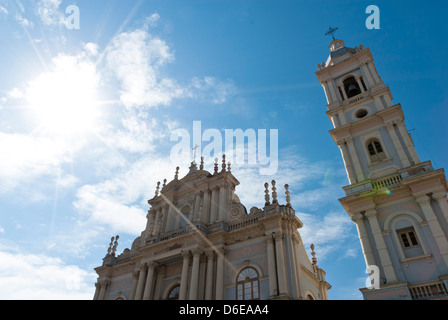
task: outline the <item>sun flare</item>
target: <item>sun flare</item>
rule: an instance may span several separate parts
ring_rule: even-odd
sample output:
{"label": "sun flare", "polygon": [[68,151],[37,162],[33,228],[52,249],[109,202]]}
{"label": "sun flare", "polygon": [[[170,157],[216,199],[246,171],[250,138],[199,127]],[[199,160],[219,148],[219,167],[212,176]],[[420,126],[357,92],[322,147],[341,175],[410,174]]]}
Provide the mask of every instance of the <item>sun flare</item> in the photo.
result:
{"label": "sun flare", "polygon": [[40,128],[48,133],[69,135],[71,134],[84,132],[93,128],[98,117],[98,104],[97,91],[99,80],[93,63],[81,60],[77,57],[61,55],[54,59],[54,66],[53,70],[42,74],[32,81],[28,87],[26,96],[29,104],[35,115]]}

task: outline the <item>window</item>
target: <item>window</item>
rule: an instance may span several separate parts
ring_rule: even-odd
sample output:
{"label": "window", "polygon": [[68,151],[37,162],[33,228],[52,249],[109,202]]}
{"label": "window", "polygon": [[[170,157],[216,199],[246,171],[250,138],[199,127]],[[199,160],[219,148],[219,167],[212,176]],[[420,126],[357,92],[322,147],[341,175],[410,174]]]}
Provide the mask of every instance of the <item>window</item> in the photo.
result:
{"label": "window", "polygon": [[180,285],[175,286],[173,289],[172,288],[168,295],[168,300],[178,300],[179,298]]}
{"label": "window", "polygon": [[181,214],[179,224],[179,228],[181,228],[187,225],[190,218],[191,208],[190,206],[186,205],[181,210]]}
{"label": "window", "polygon": [[371,162],[377,162],[385,159],[386,157],[386,155],[382,147],[381,143],[377,140],[375,139],[368,143],[367,147]]}
{"label": "window", "polygon": [[401,240],[402,245],[404,248],[408,248],[415,247],[419,245],[415,232],[414,227],[413,229],[412,227],[407,229],[399,231],[398,232],[399,239]]}
{"label": "window", "polygon": [[242,270],[239,274],[237,278],[236,289],[236,294],[237,300],[252,300],[259,299],[259,279],[258,272],[253,268],[249,267]]}
{"label": "window", "polygon": [[350,77],[343,81],[345,91],[347,95],[348,98],[351,98],[361,93],[361,90],[358,84],[358,83],[354,77]]}
{"label": "window", "polygon": [[356,118],[360,119],[366,117],[368,115],[368,111],[365,109],[361,109],[357,111],[355,115]]}

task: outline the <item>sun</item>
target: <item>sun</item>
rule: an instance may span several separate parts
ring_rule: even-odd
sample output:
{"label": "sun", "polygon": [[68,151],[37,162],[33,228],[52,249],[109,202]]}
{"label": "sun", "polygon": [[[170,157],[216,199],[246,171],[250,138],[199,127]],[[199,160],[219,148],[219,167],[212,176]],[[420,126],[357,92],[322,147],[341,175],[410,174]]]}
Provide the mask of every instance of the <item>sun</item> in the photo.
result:
{"label": "sun", "polygon": [[53,66],[51,70],[40,75],[29,83],[26,94],[26,98],[40,129],[50,134],[67,135],[79,134],[93,129],[99,116],[97,91],[99,83],[99,78],[95,68],[95,64],[89,61],[85,61],[75,56],[59,55],[53,61]]}

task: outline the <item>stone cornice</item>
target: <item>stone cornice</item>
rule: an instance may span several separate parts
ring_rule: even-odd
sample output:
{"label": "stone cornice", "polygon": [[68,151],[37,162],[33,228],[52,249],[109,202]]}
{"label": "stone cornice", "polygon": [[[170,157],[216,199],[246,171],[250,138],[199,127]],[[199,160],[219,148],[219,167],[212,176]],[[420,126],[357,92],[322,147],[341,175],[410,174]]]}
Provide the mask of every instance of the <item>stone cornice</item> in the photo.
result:
{"label": "stone cornice", "polygon": [[[350,122],[342,126],[333,129],[329,131],[335,142],[346,136],[352,135],[352,132],[356,130],[362,129],[367,123],[376,121],[378,126],[383,126],[387,122],[397,120],[397,121],[404,120],[404,116],[400,103],[393,106],[382,110],[377,112],[373,115],[364,119],[354,122]],[[369,128],[370,131],[373,128]]]}

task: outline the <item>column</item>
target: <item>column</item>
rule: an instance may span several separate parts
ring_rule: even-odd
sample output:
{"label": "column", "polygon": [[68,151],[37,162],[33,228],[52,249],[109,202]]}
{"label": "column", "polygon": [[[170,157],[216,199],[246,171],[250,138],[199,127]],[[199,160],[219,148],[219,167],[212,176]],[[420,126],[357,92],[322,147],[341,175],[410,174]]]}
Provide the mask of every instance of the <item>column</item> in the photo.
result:
{"label": "column", "polygon": [[135,300],[141,300],[143,297],[144,283],[145,285],[147,270],[145,262],[140,265],[140,269],[137,287],[135,296]]}
{"label": "column", "polygon": [[394,146],[398,154],[400,160],[404,168],[405,167],[409,167],[410,163],[405,153],[402,145],[395,131],[395,127],[393,122],[388,122],[390,123],[386,123],[386,127],[392,140]]}
{"label": "column", "polygon": [[357,182],[360,182],[364,180],[364,176],[362,170],[359,160],[356,150],[354,146],[353,138],[348,136],[345,140],[347,144],[349,151],[355,170],[357,178]]}
{"label": "column", "polygon": [[361,91],[362,94],[363,92],[364,94],[365,90],[363,86],[361,81],[360,80],[360,76],[358,76],[355,78],[359,87]]}
{"label": "column", "polygon": [[365,215],[368,219],[372,232],[380,260],[381,265],[383,269],[387,282],[388,283],[393,283],[397,282],[397,279],[395,273],[383,236],[377,219],[377,215],[376,210],[370,209],[366,211]]}
{"label": "column", "polygon": [[330,93],[333,99],[332,98],[332,102],[337,101],[337,96],[334,89],[335,87],[333,80],[334,79],[330,79],[329,81],[329,85]]}
{"label": "column", "polygon": [[414,163],[414,164],[418,164],[421,162],[419,157],[412,142],[408,132],[407,131],[404,124],[404,121],[400,120],[396,124],[398,128],[406,147]]}
{"label": "column", "polygon": [[343,160],[346,170],[349,182],[352,184],[356,183],[356,178],[351,164],[350,159],[347,154],[347,152],[345,149],[345,143],[341,142],[338,141],[337,144],[341,152]]}
{"label": "column", "polygon": [[152,210],[149,210],[147,216],[146,215],[147,220],[146,231],[146,237],[148,237],[152,236],[153,231],[154,227],[154,222],[155,218],[154,213]]}
{"label": "column", "polygon": [[207,257],[207,262],[206,279],[205,300],[212,300],[213,296],[213,285],[214,255],[214,251],[210,251],[206,253]]}
{"label": "column", "polygon": [[225,249],[220,249],[218,253],[217,254],[217,266],[216,287],[216,292],[215,296],[216,300],[223,300],[224,298],[224,285],[225,257]]}
{"label": "column", "polygon": [[342,85],[339,87],[337,88],[341,91],[339,92],[342,92],[343,98],[342,96],[343,100],[347,100],[349,99],[345,90],[345,89],[344,85]]}
{"label": "column", "polygon": [[153,284],[155,268],[158,266],[158,262],[150,261],[146,264],[148,265],[147,277],[144,291],[143,300],[148,300],[152,299],[153,293]]}
{"label": "column", "polygon": [[448,208],[447,195],[445,191],[439,191],[441,192],[437,192],[433,193],[432,198],[435,199],[441,209],[443,213],[443,215],[446,221],[448,222]]}
{"label": "column", "polygon": [[198,296],[198,291],[199,271],[200,259],[202,252],[200,249],[194,249],[193,251],[192,249],[193,259],[192,269],[191,276],[190,285],[189,296],[189,300],[197,300]]}
{"label": "column", "polygon": [[98,283],[100,283],[100,290],[98,298],[98,300],[105,300],[106,292],[107,292],[107,288],[110,283],[110,281],[106,280],[102,280]]}
{"label": "column", "polygon": [[165,276],[166,270],[167,267],[165,265],[161,265],[156,268],[157,273],[157,277],[156,279],[154,295],[153,299],[156,300],[160,300],[161,294],[162,284],[164,276]]}
{"label": "column", "polygon": [[167,217],[165,227],[165,232],[168,232],[172,230],[172,227],[174,215],[174,209],[172,205],[169,205]]}
{"label": "column", "polygon": [[133,278],[133,283],[129,300],[134,300],[135,298],[138,281],[139,271],[137,268],[137,270],[133,270],[132,274]]}
{"label": "column", "polygon": [[323,82],[322,85],[327,99],[327,103],[330,104],[332,102],[329,91],[328,90],[328,86],[327,82]]}
{"label": "column", "polygon": [[210,192],[207,188],[205,191],[204,189],[203,201],[202,214],[203,218],[202,218],[204,223],[206,223],[210,222]]}
{"label": "column", "polygon": [[372,265],[376,265],[375,259],[373,253],[365,226],[364,222],[364,218],[363,215],[358,213],[352,216],[351,215],[351,219],[355,224],[357,228],[358,234],[360,241],[365,261],[367,267]]}
{"label": "column", "polygon": [[195,203],[193,213],[194,217],[191,219],[193,223],[199,220],[198,214],[199,216],[199,212],[201,201],[201,193],[199,192],[197,192],[195,196]]}
{"label": "column", "polygon": [[94,295],[93,300],[98,300],[99,296],[100,289],[100,285],[97,281],[95,284],[95,291]]}
{"label": "column", "polygon": [[279,232],[274,235],[275,240],[276,256],[278,280],[279,295],[288,293],[286,277],[286,273],[285,260],[283,242],[283,234]]}
{"label": "column", "polygon": [[212,190],[211,202],[210,219],[210,223],[212,223],[216,221],[217,215],[217,211],[218,193],[218,187],[214,187]]}
{"label": "column", "polygon": [[384,106],[379,96],[374,96],[373,99],[374,97],[374,102],[375,106],[377,109],[379,111],[384,109]]}
{"label": "column", "polygon": [[361,65],[362,70],[363,70],[370,85],[368,87],[372,88],[376,84],[371,75],[366,63]]}
{"label": "column", "polygon": [[217,221],[225,221],[226,215],[226,201],[228,192],[228,188],[226,184],[224,185],[222,185],[219,189],[219,203]]}
{"label": "column", "polygon": [[298,273],[300,267],[297,263],[296,251],[295,249],[296,245],[296,241],[292,238],[297,235],[294,234],[295,230],[293,226],[289,225],[288,228],[288,233],[284,236],[286,236],[285,242],[286,240],[288,245],[286,248],[290,250],[286,252],[289,255],[290,259],[289,258],[292,274],[292,278],[290,282],[293,286],[290,291],[290,295],[297,300],[301,296],[300,287],[300,282],[299,278]]}
{"label": "column", "polygon": [[190,256],[190,252],[188,251],[182,251],[183,261],[182,271],[180,289],[179,296],[179,300],[186,300],[187,289],[188,281],[188,273]]}
{"label": "column", "polygon": [[301,282],[303,278],[302,273],[300,257],[300,247],[299,247],[301,243],[300,238],[300,236],[293,234],[292,238],[293,240],[294,245],[295,257],[297,268],[297,275],[299,296],[299,300],[303,300],[305,296],[303,290],[302,282]]}
{"label": "column", "polygon": [[425,196],[419,196],[415,199],[419,204],[424,214],[439,250],[447,267],[448,265],[448,243],[445,235],[434,213],[430,203],[430,197],[423,195]]}
{"label": "column", "polygon": [[160,217],[162,210],[162,208],[158,208],[155,210],[157,210],[156,212],[154,224],[153,235],[157,235],[160,231],[160,222],[159,224]]}
{"label": "column", "polygon": [[273,241],[272,235],[268,235],[265,239],[266,240],[267,248],[268,271],[269,283],[269,296],[274,296],[278,295],[277,278],[277,274],[275,262],[274,246]]}
{"label": "column", "polygon": [[169,206],[167,205],[165,205],[162,210],[162,214],[160,218],[160,233],[164,233],[166,228],[167,218],[169,210]]}
{"label": "column", "polygon": [[381,80],[376,71],[376,69],[374,65],[372,64],[374,63],[367,63],[366,65],[369,69],[373,77],[377,82],[378,83],[382,82],[381,81]]}

